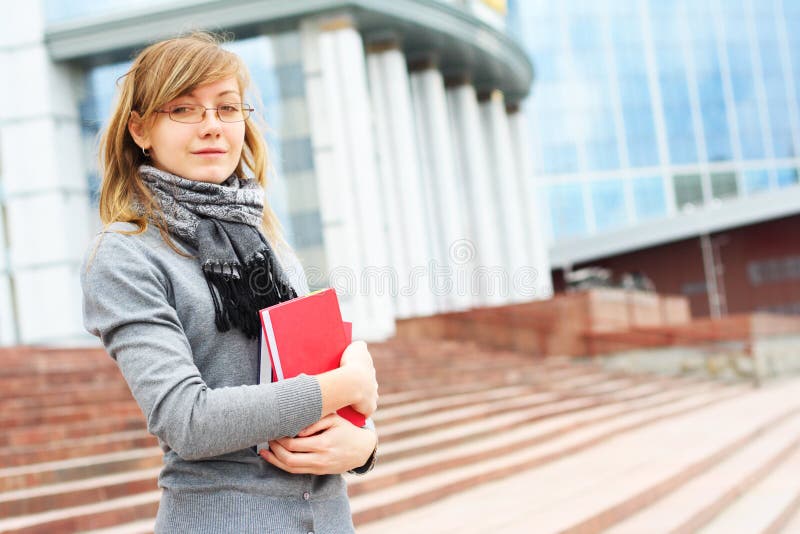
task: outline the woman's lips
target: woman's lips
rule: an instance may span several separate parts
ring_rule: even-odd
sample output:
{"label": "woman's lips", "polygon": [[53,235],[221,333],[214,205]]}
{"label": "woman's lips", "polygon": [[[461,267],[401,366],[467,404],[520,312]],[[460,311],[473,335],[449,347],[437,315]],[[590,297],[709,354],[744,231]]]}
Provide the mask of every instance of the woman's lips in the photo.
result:
{"label": "woman's lips", "polygon": [[225,155],[227,151],[216,149],[208,149],[206,150],[196,151],[192,153],[197,156],[206,157],[216,157]]}

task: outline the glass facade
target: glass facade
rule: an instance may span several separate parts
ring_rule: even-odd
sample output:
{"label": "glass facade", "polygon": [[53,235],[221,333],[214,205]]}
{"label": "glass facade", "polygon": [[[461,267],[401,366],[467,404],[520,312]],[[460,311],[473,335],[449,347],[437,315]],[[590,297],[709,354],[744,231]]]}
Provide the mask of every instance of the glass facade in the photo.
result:
{"label": "glass facade", "polygon": [[794,30],[800,22],[800,2],[785,0],[762,2],[755,0],[631,0],[579,1],[518,0],[509,2],[509,28],[528,50],[535,64],[536,78],[527,109],[536,177],[550,202],[551,239],[573,238],[625,227],[715,202],[798,185],[800,133],[800,34]]}

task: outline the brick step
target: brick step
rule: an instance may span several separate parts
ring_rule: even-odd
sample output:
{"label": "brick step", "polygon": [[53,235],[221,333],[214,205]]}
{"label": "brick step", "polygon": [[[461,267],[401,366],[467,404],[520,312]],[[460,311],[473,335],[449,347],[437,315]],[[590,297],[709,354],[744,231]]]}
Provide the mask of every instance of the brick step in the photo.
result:
{"label": "brick step", "polygon": [[126,523],[145,518],[152,518],[156,515],[161,494],[161,489],[91,504],[5,519],[0,519],[0,532],[7,534],[35,534],[59,532],[80,532],[92,529],[114,527],[121,523]]}
{"label": "brick step", "polygon": [[480,381],[515,383],[533,380],[539,373],[533,366],[526,368],[515,368],[501,367],[484,371],[475,371],[470,373],[452,372],[440,375],[416,376],[409,380],[384,379],[379,373],[378,378],[383,393],[391,393],[412,389],[434,389],[444,386],[456,385]]}
{"label": "brick step", "polygon": [[113,361],[104,350],[96,348],[82,348],[67,350],[26,350],[20,351],[12,349],[0,351],[0,359],[5,363],[0,372],[0,377],[14,375],[21,371],[25,373],[36,372],[46,372],[50,369],[57,368],[63,368],[67,369],[71,366],[81,367],[90,366],[115,366]]}
{"label": "brick step", "polygon": [[511,398],[536,391],[533,387],[521,385],[514,385],[510,386],[497,387],[475,392],[464,393],[413,402],[386,408],[381,407],[372,417],[376,424],[380,425],[392,423],[410,418],[414,418],[422,414],[429,414],[491,401]]}
{"label": "brick step", "polygon": [[536,392],[509,399],[501,399],[480,404],[419,417],[412,420],[406,420],[382,426],[381,431],[381,443],[388,443],[395,440],[405,438],[456,425],[465,422],[485,419],[493,415],[506,413],[563,400],[585,397],[594,397],[598,403],[603,401],[603,396],[608,395],[635,385],[633,379],[619,379],[615,380],[591,383],[582,387],[577,387],[568,393],[562,393],[554,391]]}
{"label": "brick step", "polygon": [[542,371],[546,372],[567,367],[572,364],[557,361],[549,362],[540,359],[519,357],[519,355],[501,356],[485,351],[473,358],[467,359],[462,357],[450,359],[441,358],[420,360],[399,359],[402,361],[374,361],[376,368],[382,376],[393,377],[402,377],[408,375],[425,375],[433,373],[446,374],[452,374],[454,368],[466,371],[482,370],[494,367],[506,367],[533,366]]}
{"label": "brick step", "polygon": [[13,517],[40,513],[62,508],[74,507],[145,492],[157,490],[157,477],[162,467],[151,468],[100,476],[62,483],[52,484],[8,492],[0,494],[0,517]]}
{"label": "brick step", "polygon": [[64,387],[54,387],[44,391],[30,391],[12,398],[0,399],[0,410],[18,410],[42,408],[53,406],[92,404],[132,398],[128,387],[123,381],[115,382],[99,384],[98,383],[75,385]]}
{"label": "brick step", "polygon": [[373,417],[374,421],[385,424],[450,409],[482,403],[488,400],[496,400],[513,397],[519,394],[563,390],[558,384],[569,384],[566,389],[584,383],[599,382],[609,377],[608,373],[586,371],[585,373],[567,375],[553,376],[551,381],[537,385],[525,384],[501,385],[486,389],[431,398],[430,392],[421,396],[416,400],[388,407],[381,404],[381,408]]}
{"label": "brick step", "polygon": [[[728,457],[663,498],[608,530],[608,534],[637,534],[646,530],[648,526],[658,524],[661,530],[678,533],[692,533],[707,524],[723,510],[731,505],[740,495],[749,491],[792,455],[800,455],[800,415],[796,415],[783,423],[771,428],[742,447],[732,452]],[[762,509],[751,515],[751,523],[745,530],[759,533],[763,528],[749,528],[771,516]],[[800,477],[796,476],[800,471],[795,471],[796,491],[800,491]],[[781,510],[780,506],[775,509],[775,515]],[[786,497],[786,501],[791,500],[790,492]],[[762,527],[768,526],[768,520]]]}
{"label": "brick step", "polygon": [[785,533],[800,532],[800,517],[793,528],[791,522],[800,509],[800,451],[796,448],[790,456],[780,463],[762,480],[745,491],[746,488],[732,488],[743,494],[704,527],[697,531],[702,534],[726,534],[737,531]]}
{"label": "brick step", "polygon": [[51,355],[43,355],[23,361],[15,361],[3,360],[4,366],[0,375],[0,382],[33,375],[54,375],[89,372],[93,370],[102,371],[109,371],[117,368],[116,364],[113,359],[103,352],[97,358],[85,353],[72,358],[57,354]]}
{"label": "brick step", "polygon": [[132,397],[125,400],[110,401],[101,404],[68,405],[22,410],[0,414],[0,427],[7,429],[30,426],[47,426],[91,420],[110,415],[121,416],[141,416],[141,411]]}
{"label": "brick step", "polygon": [[129,523],[119,524],[109,528],[98,529],[89,531],[85,531],[81,534],[153,534],[155,525],[155,518],[135,521]]}
{"label": "brick step", "polygon": [[692,387],[665,389],[659,385],[643,384],[609,397],[606,402],[598,402],[590,398],[571,399],[495,416],[489,419],[470,422],[381,445],[381,464],[385,466],[387,462],[412,456],[436,449],[511,431],[522,425],[537,422],[541,440],[554,438],[566,432],[640,410],[662,406],[680,399],[709,392],[719,388],[709,384],[700,384]]}
{"label": "brick step", "polygon": [[790,504],[791,509],[787,509],[787,518],[780,518],[783,520],[780,523],[776,522],[775,526],[776,530],[768,530],[764,531],[764,534],[795,534],[800,532],[800,494],[797,494],[791,506]]}
{"label": "brick step", "polygon": [[[469,533],[521,531],[589,533],[602,532],[716,465],[732,454],[800,413],[800,398],[796,394],[800,379],[789,386],[747,391],[698,409],[690,409],[667,417],[646,419],[636,426],[573,451],[569,442],[548,441],[552,460],[542,464],[542,446],[521,449],[461,468],[442,472],[354,498],[353,505],[361,534],[406,532],[411,524],[417,531],[434,533],[447,531]],[[370,525],[365,522],[412,508],[416,509]],[[576,439],[581,433],[573,432],[563,439]],[[435,503],[448,495],[447,503]],[[495,481],[490,484],[476,486],[485,481]],[[652,524],[645,532],[654,532]]]}
{"label": "brick step", "polygon": [[[483,391],[498,387],[523,384],[533,385],[540,384],[547,384],[548,380],[543,379],[543,375],[539,374],[535,378],[523,381],[519,380],[510,380],[505,376],[498,380],[482,380],[460,384],[456,384],[444,386],[413,389],[409,388],[394,392],[384,393],[382,388],[379,402],[380,410],[393,407],[401,404],[438,397]],[[547,376],[552,380],[560,380],[564,378],[598,372],[596,368],[589,366],[575,366]]]}
{"label": "brick step", "polygon": [[90,420],[44,427],[36,426],[12,428],[0,435],[0,447],[28,445],[51,442],[57,442],[89,435],[107,434],[127,430],[134,430],[146,428],[146,424],[140,411],[137,415]]}
{"label": "brick step", "polygon": [[529,468],[535,465],[543,465],[613,438],[622,433],[633,431],[659,420],[683,415],[688,412],[701,409],[711,404],[729,399],[736,392],[721,390],[711,390],[694,394],[666,403],[655,403],[649,406],[633,406],[631,410],[618,412],[612,417],[602,417],[595,413],[597,421],[588,421],[579,414],[571,414],[543,422],[524,423],[502,433],[493,433],[482,438],[450,446],[437,447],[411,457],[386,463],[381,459],[381,469],[359,478],[350,478],[349,490],[355,499],[364,494],[376,493],[401,484],[412,486],[415,479],[424,479],[445,471],[455,471],[521,451],[527,450],[524,467]]}
{"label": "brick step", "polygon": [[106,474],[162,466],[162,450],[157,447],[151,447],[104,454],[9,468],[0,469],[0,492],[19,490],[47,484],[52,484],[78,480]]}
{"label": "brick step", "polygon": [[[798,402],[792,389],[776,388],[769,391],[756,391],[686,419],[679,424],[642,433],[629,440],[616,440],[616,451],[606,448],[598,448],[581,460],[606,461],[617,467],[613,478],[614,492],[607,492],[608,479],[593,477],[592,484],[577,491],[570,489],[558,502],[566,508],[560,511],[541,507],[532,514],[535,521],[546,528],[576,532],[586,531],[595,532],[608,528],[672,492],[718,464],[765,433],[798,414]],[[582,511],[581,518],[564,514],[567,508]],[[554,504],[555,495],[550,501],[550,507]]]}
{"label": "brick step", "polygon": [[157,439],[143,429],[108,434],[92,435],[84,437],[70,439],[64,442],[51,442],[15,447],[0,448],[0,466],[11,467],[88,456],[100,455],[120,451],[157,446]]}
{"label": "brick step", "polygon": [[54,386],[77,385],[100,383],[106,384],[110,381],[119,381],[125,383],[119,371],[116,367],[107,369],[88,369],[84,371],[77,372],[49,373],[5,378],[0,381],[1,398],[9,398],[35,391],[46,391]]}

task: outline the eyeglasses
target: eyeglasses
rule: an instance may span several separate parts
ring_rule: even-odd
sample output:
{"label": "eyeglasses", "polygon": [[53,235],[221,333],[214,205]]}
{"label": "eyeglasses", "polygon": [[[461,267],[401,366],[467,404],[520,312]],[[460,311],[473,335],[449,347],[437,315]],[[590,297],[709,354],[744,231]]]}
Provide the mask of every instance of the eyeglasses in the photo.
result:
{"label": "eyeglasses", "polygon": [[198,105],[177,105],[166,109],[156,110],[157,113],[168,113],[171,120],[181,123],[193,124],[203,122],[206,111],[215,111],[220,121],[228,123],[240,122],[246,120],[255,109],[244,103],[224,103],[215,108],[208,108]]}

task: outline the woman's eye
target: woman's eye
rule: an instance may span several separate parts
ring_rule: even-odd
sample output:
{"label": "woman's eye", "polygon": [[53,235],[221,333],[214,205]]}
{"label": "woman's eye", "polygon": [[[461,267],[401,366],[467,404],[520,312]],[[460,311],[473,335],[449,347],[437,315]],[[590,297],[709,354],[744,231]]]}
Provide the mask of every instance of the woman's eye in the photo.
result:
{"label": "woman's eye", "polygon": [[187,114],[192,112],[193,108],[192,106],[177,106],[173,107],[171,112],[175,114]]}
{"label": "woman's eye", "polygon": [[219,111],[226,112],[234,112],[238,111],[238,106],[235,104],[221,104],[219,107]]}

